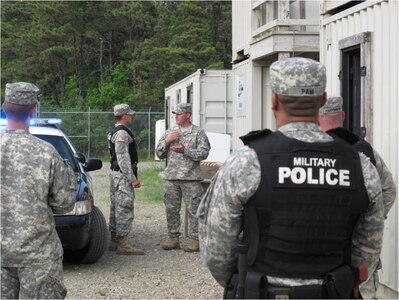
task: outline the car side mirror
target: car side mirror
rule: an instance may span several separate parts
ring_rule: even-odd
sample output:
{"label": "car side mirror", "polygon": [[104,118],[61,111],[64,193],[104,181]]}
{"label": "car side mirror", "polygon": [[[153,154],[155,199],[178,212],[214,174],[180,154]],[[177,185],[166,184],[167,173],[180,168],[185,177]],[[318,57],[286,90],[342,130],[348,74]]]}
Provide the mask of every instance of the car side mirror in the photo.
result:
{"label": "car side mirror", "polygon": [[78,160],[77,161],[83,164],[85,164],[86,159],[84,154],[80,152],[76,152],[78,153],[74,153],[74,158]]}
{"label": "car side mirror", "polygon": [[102,168],[102,161],[100,159],[94,158],[90,158],[86,160],[86,161],[83,165],[83,169],[86,171],[93,171],[98,170]]}

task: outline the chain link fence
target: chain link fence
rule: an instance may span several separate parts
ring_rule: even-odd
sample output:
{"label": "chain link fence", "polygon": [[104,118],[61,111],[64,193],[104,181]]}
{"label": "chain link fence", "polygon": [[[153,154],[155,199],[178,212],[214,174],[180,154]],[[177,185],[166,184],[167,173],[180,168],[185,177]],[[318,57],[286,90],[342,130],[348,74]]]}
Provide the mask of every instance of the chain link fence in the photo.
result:
{"label": "chain link fence", "polygon": [[[91,111],[89,108],[87,111],[49,111],[43,110],[38,112],[38,117],[43,118],[59,118],[63,121],[58,127],[66,133],[75,145],[78,150],[86,154],[87,157],[95,157],[104,158],[109,156],[107,140],[108,133],[115,123],[115,119],[112,112]],[[150,110],[146,111],[136,112],[134,116],[133,121],[129,126],[135,137],[138,147],[140,158],[153,158],[155,149],[155,122],[164,118],[164,112]]]}

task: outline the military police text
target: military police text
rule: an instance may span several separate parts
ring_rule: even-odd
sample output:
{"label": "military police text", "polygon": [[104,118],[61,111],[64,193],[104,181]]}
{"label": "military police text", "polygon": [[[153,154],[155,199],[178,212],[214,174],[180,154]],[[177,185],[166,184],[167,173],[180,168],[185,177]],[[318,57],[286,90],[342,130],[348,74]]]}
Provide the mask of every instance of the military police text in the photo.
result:
{"label": "military police text", "polygon": [[[350,171],[346,169],[334,169],[336,159],[327,158],[326,158],[293,157],[293,166],[298,166],[293,168],[287,167],[278,167],[278,184],[284,184],[286,179],[290,178],[291,182],[295,184],[302,184],[304,183],[318,185],[322,185],[326,184],[332,186],[350,186]],[[314,169],[311,167],[318,167],[318,174],[314,174]]]}

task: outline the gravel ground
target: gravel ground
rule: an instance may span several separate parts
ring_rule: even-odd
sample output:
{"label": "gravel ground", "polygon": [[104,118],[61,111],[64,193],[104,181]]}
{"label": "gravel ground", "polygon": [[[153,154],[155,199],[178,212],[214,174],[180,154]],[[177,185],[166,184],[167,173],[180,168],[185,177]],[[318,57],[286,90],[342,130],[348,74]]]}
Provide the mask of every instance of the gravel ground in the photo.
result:
{"label": "gravel ground", "polygon": [[[129,237],[132,243],[145,251],[145,256],[128,256],[118,255],[107,250],[104,255],[97,263],[89,265],[76,265],[65,263],[64,267],[65,283],[68,290],[67,299],[123,299],[142,298],[163,299],[168,298],[183,299],[211,299],[222,298],[223,290],[214,280],[200,258],[199,253],[187,253],[182,250],[163,251],[159,243],[167,238],[166,229],[166,221],[163,203],[157,204],[145,204],[138,201],[135,204],[135,215],[132,232]],[[103,169],[92,173],[96,204],[104,214],[107,221],[109,217],[109,188],[108,165],[104,165]],[[162,163],[150,164],[141,163],[141,168],[148,167],[159,167]],[[181,242],[183,245],[189,241],[182,234]],[[182,224],[184,219],[182,215]]]}

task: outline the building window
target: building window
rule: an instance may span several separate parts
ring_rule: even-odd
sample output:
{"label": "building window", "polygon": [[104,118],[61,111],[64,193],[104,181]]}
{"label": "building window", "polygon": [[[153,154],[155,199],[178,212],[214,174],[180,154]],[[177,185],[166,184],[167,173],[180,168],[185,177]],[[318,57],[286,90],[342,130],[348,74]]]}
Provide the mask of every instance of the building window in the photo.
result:
{"label": "building window", "polygon": [[187,99],[186,97],[187,101],[185,102],[189,103],[192,103],[193,99],[193,83],[189,83],[191,84],[187,86]]}
{"label": "building window", "polygon": [[180,103],[181,103],[181,89],[178,89],[176,92],[176,103],[175,103],[176,105]]}
{"label": "building window", "polygon": [[259,5],[259,6],[255,7],[254,11],[256,18],[257,21],[256,28],[258,28],[276,19],[277,19],[278,11],[278,1],[264,1],[264,2]]}

